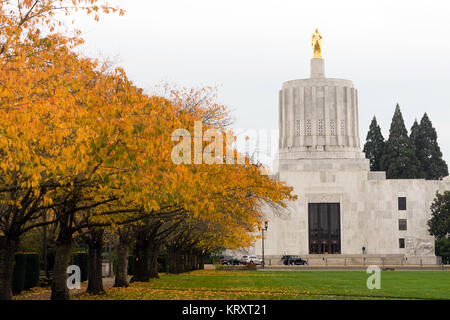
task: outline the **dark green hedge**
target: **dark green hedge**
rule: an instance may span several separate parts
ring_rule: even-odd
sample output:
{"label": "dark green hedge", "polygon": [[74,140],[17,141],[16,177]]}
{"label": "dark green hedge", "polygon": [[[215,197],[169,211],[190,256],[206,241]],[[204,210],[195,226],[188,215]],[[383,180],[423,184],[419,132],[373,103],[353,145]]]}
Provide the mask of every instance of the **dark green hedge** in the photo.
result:
{"label": "dark green hedge", "polygon": [[75,265],[79,266],[81,271],[81,282],[87,281],[88,279],[89,268],[88,265],[88,254],[86,253],[76,253],[72,255],[72,264]]}
{"label": "dark green hedge", "polygon": [[435,254],[442,257],[442,263],[445,264],[450,264],[450,239],[444,238],[438,238],[435,243]]}
{"label": "dark green hedge", "polygon": [[35,287],[39,285],[40,268],[39,255],[37,254],[26,254],[25,280],[24,288],[27,289]]}
{"label": "dark green hedge", "polygon": [[26,268],[26,255],[24,254],[16,254],[15,257],[15,263],[13,273],[13,278],[12,289],[14,294],[17,294],[24,290],[25,286]]}
{"label": "dark green hedge", "polygon": [[15,263],[13,273],[13,280],[12,285],[13,293],[17,294],[21,292],[25,289],[29,289],[35,287],[39,285],[40,267],[39,262],[39,258],[38,254],[32,253],[19,253],[15,255]]}
{"label": "dark green hedge", "polygon": [[132,275],[131,276],[135,274],[135,257],[133,256],[129,256],[128,259],[128,275]]}

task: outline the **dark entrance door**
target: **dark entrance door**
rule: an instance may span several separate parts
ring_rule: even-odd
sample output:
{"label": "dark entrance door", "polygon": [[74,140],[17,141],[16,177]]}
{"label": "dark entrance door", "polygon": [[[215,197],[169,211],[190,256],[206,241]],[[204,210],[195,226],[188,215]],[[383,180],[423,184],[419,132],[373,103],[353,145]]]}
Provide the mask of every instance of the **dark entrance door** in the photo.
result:
{"label": "dark entrance door", "polygon": [[341,253],[340,234],[340,203],[308,203],[309,233],[309,251],[312,255],[313,253],[322,254],[326,253],[331,254],[337,254]]}

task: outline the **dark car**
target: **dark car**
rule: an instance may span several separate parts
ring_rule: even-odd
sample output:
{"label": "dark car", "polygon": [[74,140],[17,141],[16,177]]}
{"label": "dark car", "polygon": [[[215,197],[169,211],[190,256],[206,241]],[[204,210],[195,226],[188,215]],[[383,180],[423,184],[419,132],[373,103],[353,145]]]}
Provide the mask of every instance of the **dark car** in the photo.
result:
{"label": "dark car", "polygon": [[282,257],[282,261],[284,265],[306,265],[308,264],[307,260],[303,260],[300,256],[292,255],[285,255]]}
{"label": "dark car", "polygon": [[221,256],[219,257],[220,261],[220,264],[225,265],[231,265],[233,260],[233,257],[231,256]]}
{"label": "dark car", "polygon": [[236,257],[230,256],[226,256],[220,256],[220,263],[223,265],[236,265],[240,264],[240,260]]}

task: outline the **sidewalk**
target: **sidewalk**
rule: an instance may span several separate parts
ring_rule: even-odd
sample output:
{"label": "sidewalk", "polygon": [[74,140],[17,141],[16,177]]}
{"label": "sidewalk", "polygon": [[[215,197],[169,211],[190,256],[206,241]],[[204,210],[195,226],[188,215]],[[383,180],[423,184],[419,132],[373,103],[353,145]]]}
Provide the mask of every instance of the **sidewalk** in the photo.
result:
{"label": "sidewalk", "polygon": [[[51,289],[48,287],[43,288],[41,287],[36,287],[29,290],[25,291],[18,295],[13,296],[13,300],[50,300],[51,294]],[[77,289],[71,290],[69,292],[71,296],[77,294],[85,292],[87,288],[88,281],[81,283],[81,289]],[[113,276],[109,278],[103,278],[103,285],[104,289],[113,287],[115,279]]]}
{"label": "sidewalk", "polygon": [[[284,271],[319,270],[360,270],[364,271],[368,269],[368,265],[363,266],[363,265],[344,266],[340,265],[314,266],[305,266],[301,265],[295,266],[291,265],[289,266],[281,265],[277,265],[267,266],[263,269],[259,267],[258,270],[275,271]],[[416,271],[450,271],[450,265],[444,265],[443,267],[434,265],[422,265],[424,266],[416,265],[387,265],[383,266],[379,265],[381,270],[388,270],[409,271],[407,270]]]}

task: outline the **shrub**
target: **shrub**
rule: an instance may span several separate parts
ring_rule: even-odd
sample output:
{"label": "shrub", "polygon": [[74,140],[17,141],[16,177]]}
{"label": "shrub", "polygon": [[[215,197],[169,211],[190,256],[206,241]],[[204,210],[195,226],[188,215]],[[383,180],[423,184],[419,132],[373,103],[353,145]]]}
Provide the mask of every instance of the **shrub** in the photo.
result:
{"label": "shrub", "polygon": [[442,263],[445,264],[450,264],[450,239],[444,237],[442,238],[438,238],[435,243],[435,254],[442,257]]}
{"label": "shrub", "polygon": [[32,288],[38,286],[39,282],[40,271],[39,256],[38,254],[31,253],[29,254],[25,254],[26,259],[25,272],[25,276],[24,289],[27,289]]}
{"label": "shrub", "polygon": [[16,254],[15,257],[15,263],[13,273],[13,278],[12,289],[14,294],[17,294],[24,290],[25,285],[26,263],[26,255],[24,254]]}
{"label": "shrub", "polygon": [[88,279],[88,274],[89,270],[88,263],[88,254],[86,253],[74,253],[72,257],[72,263],[77,266],[80,267],[81,275],[81,282],[87,281]]}
{"label": "shrub", "polygon": [[133,275],[135,274],[135,257],[133,256],[129,256],[128,259],[128,272],[127,274],[132,276]]}

